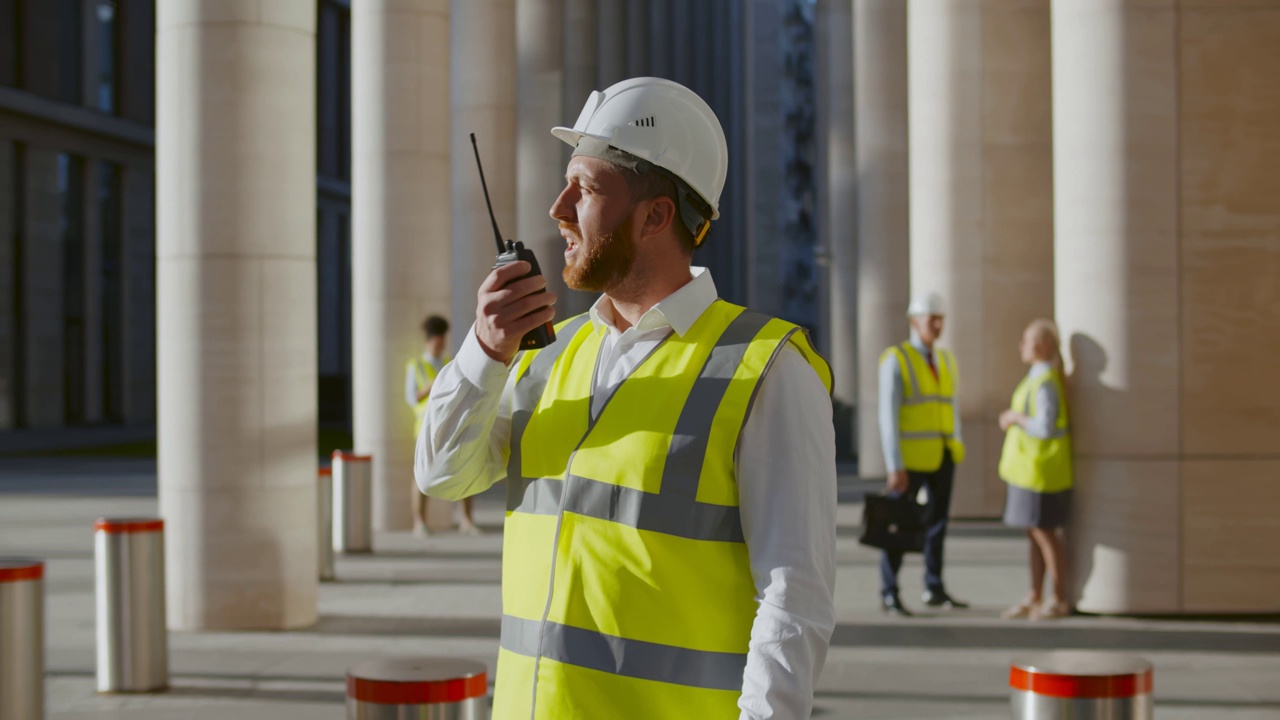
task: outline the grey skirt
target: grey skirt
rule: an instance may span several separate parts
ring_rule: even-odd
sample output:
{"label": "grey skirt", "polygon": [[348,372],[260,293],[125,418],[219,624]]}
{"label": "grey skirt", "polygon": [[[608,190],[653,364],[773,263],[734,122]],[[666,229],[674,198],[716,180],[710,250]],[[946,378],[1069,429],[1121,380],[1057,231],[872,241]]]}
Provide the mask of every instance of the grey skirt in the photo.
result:
{"label": "grey skirt", "polygon": [[1064,526],[1068,520],[1072,492],[1070,489],[1054,493],[1042,493],[1006,484],[1006,501],[1003,519],[1004,524],[1011,527],[1024,528],[1055,529]]}

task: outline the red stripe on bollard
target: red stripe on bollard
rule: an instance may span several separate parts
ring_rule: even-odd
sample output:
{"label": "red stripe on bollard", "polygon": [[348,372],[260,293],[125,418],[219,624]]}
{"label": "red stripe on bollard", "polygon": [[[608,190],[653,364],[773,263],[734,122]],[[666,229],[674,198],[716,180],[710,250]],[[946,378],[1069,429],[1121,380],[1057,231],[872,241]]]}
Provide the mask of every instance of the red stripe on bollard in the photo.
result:
{"label": "red stripe on bollard", "polygon": [[21,563],[4,562],[0,560],[0,582],[15,582],[42,579],[44,572],[43,562]]}
{"label": "red stripe on bollard", "polygon": [[110,534],[153,532],[164,531],[164,520],[156,519],[102,519],[96,520],[94,527],[95,532],[101,531]]}
{"label": "red stripe on bollard", "polygon": [[483,696],[487,690],[487,679],[484,673],[472,677],[439,681],[418,681],[402,682],[365,679],[347,675],[347,696],[358,701],[389,705],[452,703]]}
{"label": "red stripe on bollard", "polygon": [[353,453],[339,450],[335,450],[332,455],[333,458],[340,459],[346,462],[371,462],[373,456]]}
{"label": "red stripe on bollard", "polygon": [[332,476],[332,467],[320,467],[318,470],[318,476]]}
{"label": "red stripe on bollard", "polygon": [[1010,670],[1010,688],[1058,698],[1124,698],[1151,693],[1153,688],[1153,673],[1150,669],[1142,673],[1106,676],[1076,676],[1029,672],[1014,666]]}

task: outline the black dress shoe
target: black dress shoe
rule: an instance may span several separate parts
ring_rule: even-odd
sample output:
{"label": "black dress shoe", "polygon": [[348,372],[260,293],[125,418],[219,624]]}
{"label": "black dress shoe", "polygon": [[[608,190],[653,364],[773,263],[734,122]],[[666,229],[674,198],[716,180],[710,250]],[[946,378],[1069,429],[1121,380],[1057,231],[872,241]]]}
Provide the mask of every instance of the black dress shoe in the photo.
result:
{"label": "black dress shoe", "polygon": [[948,594],[944,589],[933,591],[926,590],[923,596],[923,602],[928,606],[934,608],[959,609],[966,609],[970,607],[969,603],[956,599]]}
{"label": "black dress shoe", "polygon": [[886,614],[901,617],[912,617],[913,615],[902,603],[899,597],[896,595],[882,595],[882,611]]}

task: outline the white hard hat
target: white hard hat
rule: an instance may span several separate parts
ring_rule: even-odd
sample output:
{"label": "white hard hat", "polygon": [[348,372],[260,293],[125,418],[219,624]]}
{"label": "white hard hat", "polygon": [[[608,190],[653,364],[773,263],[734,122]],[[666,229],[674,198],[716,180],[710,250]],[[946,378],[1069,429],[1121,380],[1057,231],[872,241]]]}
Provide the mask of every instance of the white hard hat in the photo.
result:
{"label": "white hard hat", "polygon": [[688,185],[710,207],[712,220],[719,217],[718,202],[726,180],[728,149],[724,132],[715,114],[703,99],[683,85],[663,78],[641,77],[621,81],[602,91],[593,91],[573,127],[555,127],[551,133],[575,148],[583,136],[590,137],[649,162],[671,173]]}
{"label": "white hard hat", "polygon": [[927,292],[914,297],[910,302],[907,313],[909,317],[927,315],[944,315],[943,300],[941,296],[935,292]]}

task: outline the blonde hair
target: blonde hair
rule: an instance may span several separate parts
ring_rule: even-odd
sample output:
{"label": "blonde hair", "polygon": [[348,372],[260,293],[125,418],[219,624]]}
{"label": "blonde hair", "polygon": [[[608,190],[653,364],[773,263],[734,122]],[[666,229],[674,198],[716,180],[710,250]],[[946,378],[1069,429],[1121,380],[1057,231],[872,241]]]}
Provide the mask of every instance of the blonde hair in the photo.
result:
{"label": "blonde hair", "polygon": [[1061,352],[1059,331],[1055,323],[1048,319],[1036,319],[1029,324],[1028,329],[1033,331],[1037,344],[1042,344],[1051,351],[1051,363],[1061,374],[1065,374],[1063,359]]}

